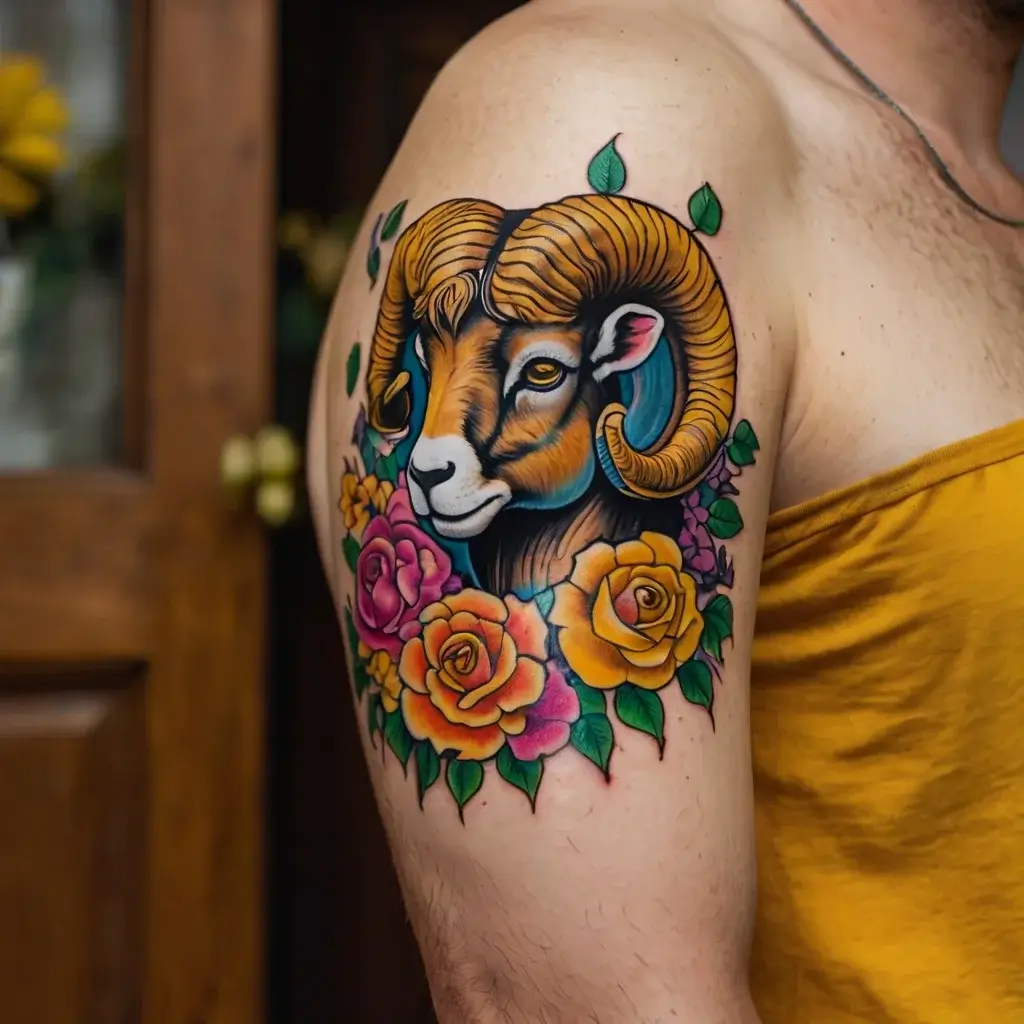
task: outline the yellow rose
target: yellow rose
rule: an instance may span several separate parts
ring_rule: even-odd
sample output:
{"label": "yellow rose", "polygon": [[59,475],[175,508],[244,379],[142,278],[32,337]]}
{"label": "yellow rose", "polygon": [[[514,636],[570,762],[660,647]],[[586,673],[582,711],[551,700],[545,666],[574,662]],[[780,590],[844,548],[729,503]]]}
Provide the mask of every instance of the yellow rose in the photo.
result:
{"label": "yellow rose", "polygon": [[42,182],[66,163],[66,152],[57,137],[67,127],[68,113],[64,101],[56,89],[45,87],[43,67],[31,57],[12,57],[0,62],[0,216],[15,217],[30,213],[42,197]]}
{"label": "yellow rose", "polygon": [[342,476],[339,508],[342,513],[345,528],[359,541],[370,520],[371,510],[382,515],[394,490],[393,484],[387,481],[380,481],[373,475],[362,478],[353,473],[347,473]]}
{"label": "yellow rose", "polygon": [[683,558],[677,542],[664,535],[645,531],[639,538],[613,546],[600,541],[577,553],[570,578],[555,588],[555,601],[548,620],[558,628],[559,645],[569,666],[590,686],[606,690],[627,682],[652,691],[663,687],[696,651],[703,628],[703,619],[696,607],[696,581],[683,570]]}
{"label": "yellow rose", "polygon": [[388,652],[383,650],[373,651],[361,640],[358,646],[359,657],[364,660],[367,673],[373,683],[379,690],[383,707],[389,713],[396,711],[402,686],[397,665],[392,660]]}

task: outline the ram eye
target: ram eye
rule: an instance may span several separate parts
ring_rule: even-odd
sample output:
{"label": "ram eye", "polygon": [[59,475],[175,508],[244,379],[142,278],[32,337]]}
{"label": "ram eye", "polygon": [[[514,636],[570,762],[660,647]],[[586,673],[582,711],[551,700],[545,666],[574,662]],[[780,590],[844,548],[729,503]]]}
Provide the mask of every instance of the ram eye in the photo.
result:
{"label": "ram eye", "polygon": [[549,359],[535,359],[526,364],[520,378],[526,386],[536,391],[547,391],[554,390],[565,380],[567,373],[567,368],[560,363]]}

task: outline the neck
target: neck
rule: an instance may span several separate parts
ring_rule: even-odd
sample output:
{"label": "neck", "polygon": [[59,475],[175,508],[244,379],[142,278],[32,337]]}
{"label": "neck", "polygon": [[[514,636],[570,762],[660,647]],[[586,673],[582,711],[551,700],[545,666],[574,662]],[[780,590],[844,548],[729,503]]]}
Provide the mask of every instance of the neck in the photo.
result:
{"label": "neck", "polygon": [[868,77],[931,133],[945,136],[971,158],[997,154],[1002,114],[1024,32],[1020,19],[993,16],[985,0],[817,0],[800,0],[801,6],[835,44],[865,72]]}

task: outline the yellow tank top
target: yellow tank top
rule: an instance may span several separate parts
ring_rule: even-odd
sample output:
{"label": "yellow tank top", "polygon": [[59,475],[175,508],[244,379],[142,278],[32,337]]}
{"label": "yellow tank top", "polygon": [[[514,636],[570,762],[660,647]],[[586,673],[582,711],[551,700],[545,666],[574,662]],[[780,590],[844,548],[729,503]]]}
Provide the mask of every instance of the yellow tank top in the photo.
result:
{"label": "yellow tank top", "polygon": [[753,994],[765,1024],[953,1024],[1024,1024],[1024,420],[933,453],[874,478],[770,517],[755,634],[751,700],[759,865],[759,912],[752,968]]}

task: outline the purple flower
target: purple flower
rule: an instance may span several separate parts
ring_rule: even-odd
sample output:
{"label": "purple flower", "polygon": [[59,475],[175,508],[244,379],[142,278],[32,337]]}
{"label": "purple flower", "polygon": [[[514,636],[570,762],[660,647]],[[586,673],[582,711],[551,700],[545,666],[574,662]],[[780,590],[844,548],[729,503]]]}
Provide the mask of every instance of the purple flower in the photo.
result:
{"label": "purple flower", "polygon": [[[696,515],[692,513],[694,521],[687,520],[687,524],[680,536],[679,541],[682,551],[686,568],[699,576],[701,581],[706,574],[714,573],[718,564],[714,541],[704,523],[697,520]],[[707,518],[706,510],[700,509],[704,514],[705,522]]]}
{"label": "purple flower", "polygon": [[684,533],[689,532],[694,532],[705,525],[709,518],[709,511],[701,505],[699,490],[693,490],[683,500]]}
{"label": "purple flower", "polygon": [[406,489],[400,487],[392,495],[384,515],[374,517],[364,531],[356,568],[356,608],[355,625],[360,638],[372,651],[385,650],[397,661],[404,641],[418,629],[418,617],[425,607],[461,587],[458,577],[453,575],[450,556],[418,526]]}
{"label": "purple flower", "polygon": [[736,474],[730,468],[727,460],[725,447],[721,446],[704,478],[712,490],[719,491],[724,484],[728,484]]}
{"label": "purple flower", "polygon": [[569,741],[571,725],[580,717],[581,710],[578,695],[566,680],[560,669],[552,662],[548,662],[548,670],[543,694],[536,703],[526,708],[527,726],[521,734],[508,736],[507,742],[516,758],[525,761],[532,761],[542,756],[550,756],[565,747]]}

